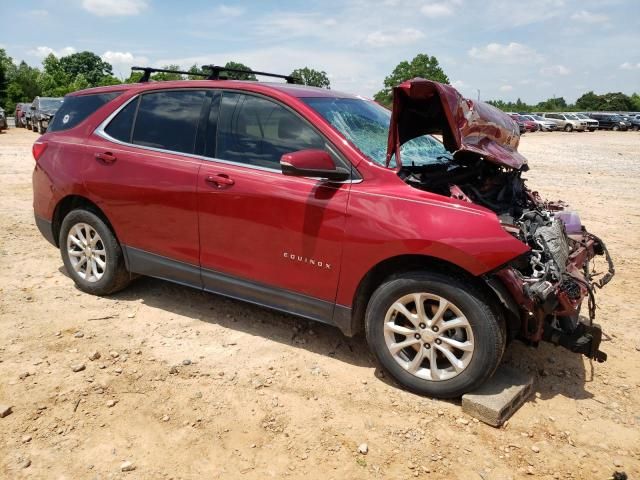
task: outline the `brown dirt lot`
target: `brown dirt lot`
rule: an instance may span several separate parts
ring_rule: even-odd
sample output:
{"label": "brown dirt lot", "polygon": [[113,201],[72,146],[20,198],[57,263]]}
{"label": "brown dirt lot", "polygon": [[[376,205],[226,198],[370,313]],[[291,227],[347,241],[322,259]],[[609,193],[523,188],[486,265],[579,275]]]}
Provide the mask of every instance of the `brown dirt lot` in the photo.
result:
{"label": "brown dirt lot", "polygon": [[[105,299],[80,293],[64,272],[59,253],[40,236],[32,219],[30,174],[34,164],[29,149],[37,134],[15,128],[0,135],[0,404],[13,405],[13,413],[0,420],[0,477],[57,479],[332,478],[424,478],[495,479],[517,478],[606,479],[617,469],[636,479],[640,476],[640,343],[637,284],[640,279],[640,134],[619,132],[526,134],[520,149],[530,160],[529,184],[550,199],[567,199],[594,233],[606,240],[619,273],[598,297],[599,319],[609,337],[602,347],[609,355],[609,362],[591,367],[589,361],[547,344],[535,350],[517,342],[508,347],[505,362],[536,374],[535,396],[501,429],[494,429],[463,415],[457,402],[436,401],[404,392],[378,371],[362,338],[346,339],[335,329],[158,280],[141,278],[125,291]],[[365,441],[369,447],[368,455],[357,454],[357,446]],[[134,471],[120,472],[123,461],[133,461]],[[86,369],[74,374],[70,365],[85,363]],[[87,357],[96,350],[102,356],[93,362]]]}

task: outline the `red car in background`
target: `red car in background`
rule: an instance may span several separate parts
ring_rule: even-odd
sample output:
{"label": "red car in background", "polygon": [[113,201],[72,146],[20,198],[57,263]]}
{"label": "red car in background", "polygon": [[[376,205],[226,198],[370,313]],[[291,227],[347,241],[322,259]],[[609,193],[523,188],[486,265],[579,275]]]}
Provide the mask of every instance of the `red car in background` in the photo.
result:
{"label": "red car in background", "polygon": [[519,125],[523,125],[526,132],[533,132],[539,130],[539,125],[535,122],[519,114],[509,114],[510,117],[516,121]]}
{"label": "red car in background", "polygon": [[[418,78],[394,87],[392,112],[359,96],[291,83],[274,83],[211,79],[146,83],[150,68],[140,83],[96,88],[68,94],[46,133],[34,145],[33,195],[36,224],[43,236],[60,250],[65,269],[81,291],[97,295],[110,295],[126,287],[138,274],[156,277],[338,326],[348,336],[364,332],[372,352],[392,376],[408,389],[435,397],[456,397],[476,388],[494,373],[509,340],[517,337],[532,344],[547,340],[603,362],[607,355],[599,350],[602,332],[590,307],[588,323],[578,317],[585,298],[592,307],[594,286],[602,287],[614,274],[605,245],[582,226],[577,215],[560,204],[545,201],[526,187],[521,174],[529,169],[525,158],[517,152],[520,137],[514,120],[488,104],[464,99],[453,87]],[[600,278],[593,275],[590,259],[605,254],[610,271]]]}

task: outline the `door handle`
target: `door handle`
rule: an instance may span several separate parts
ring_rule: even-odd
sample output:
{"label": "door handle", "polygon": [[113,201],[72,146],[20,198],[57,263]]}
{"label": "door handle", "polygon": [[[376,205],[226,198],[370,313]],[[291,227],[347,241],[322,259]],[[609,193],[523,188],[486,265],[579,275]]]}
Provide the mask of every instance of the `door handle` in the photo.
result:
{"label": "door handle", "polygon": [[111,164],[115,162],[117,158],[116,156],[109,152],[104,152],[100,153],[95,153],[95,158],[107,164]]}
{"label": "door handle", "polygon": [[207,183],[213,184],[220,188],[224,186],[231,186],[235,183],[233,179],[229,178],[229,176],[225,174],[218,174],[214,175],[209,175],[204,178]]}

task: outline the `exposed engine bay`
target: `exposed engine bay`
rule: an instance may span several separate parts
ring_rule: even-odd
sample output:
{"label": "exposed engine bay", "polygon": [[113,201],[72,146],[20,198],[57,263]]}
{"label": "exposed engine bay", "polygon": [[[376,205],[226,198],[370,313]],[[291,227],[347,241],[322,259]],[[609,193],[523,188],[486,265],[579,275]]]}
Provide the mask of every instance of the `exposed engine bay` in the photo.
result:
{"label": "exposed engine bay", "polygon": [[[602,334],[600,327],[595,323],[595,289],[603,287],[614,275],[613,263],[602,241],[583,227],[577,214],[571,211],[561,202],[547,202],[526,187],[522,174],[528,168],[515,169],[489,162],[479,156],[466,152],[458,152],[457,156],[444,155],[434,162],[421,165],[403,165],[398,172],[399,176],[411,186],[441,195],[484,206],[496,213],[505,231],[529,246],[529,251],[486,279],[506,307],[512,335],[535,344],[542,340],[549,341],[599,361],[606,361],[606,354],[599,350]],[[592,261],[597,254],[605,257],[607,266],[605,271],[597,272]],[[588,311],[584,317],[580,317],[582,302],[587,299]]]}

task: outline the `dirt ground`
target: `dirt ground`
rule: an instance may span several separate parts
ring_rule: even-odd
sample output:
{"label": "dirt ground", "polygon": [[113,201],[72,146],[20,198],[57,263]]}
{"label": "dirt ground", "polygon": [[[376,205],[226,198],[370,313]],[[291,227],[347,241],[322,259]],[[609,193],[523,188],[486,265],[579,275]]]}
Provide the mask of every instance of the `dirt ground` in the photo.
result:
{"label": "dirt ground", "polygon": [[[13,413],[0,419],[0,478],[85,479],[307,478],[338,479],[391,478],[504,479],[510,478],[607,479],[616,471],[625,471],[631,479],[640,477],[640,318],[637,293],[640,276],[640,134],[635,132],[539,133],[524,135],[520,149],[530,160],[529,184],[548,198],[569,200],[590,230],[605,239],[617,266],[617,276],[598,296],[599,321],[609,336],[601,347],[610,355],[607,363],[592,366],[589,361],[547,344],[535,349],[517,342],[509,346],[504,362],[536,374],[535,394],[502,429],[495,429],[463,415],[458,402],[435,401],[405,392],[378,370],[362,338],[346,339],[338,330],[155,279],[141,278],[125,291],[106,299],[80,293],[65,273],[59,253],[42,238],[34,225],[31,203],[31,145],[37,134],[14,129],[0,135],[0,404],[13,405]],[[368,444],[368,455],[356,451],[361,443]],[[122,472],[122,462],[131,462],[133,471]],[[71,367],[83,364],[85,369],[75,373]],[[96,351],[101,358],[89,360]]]}

